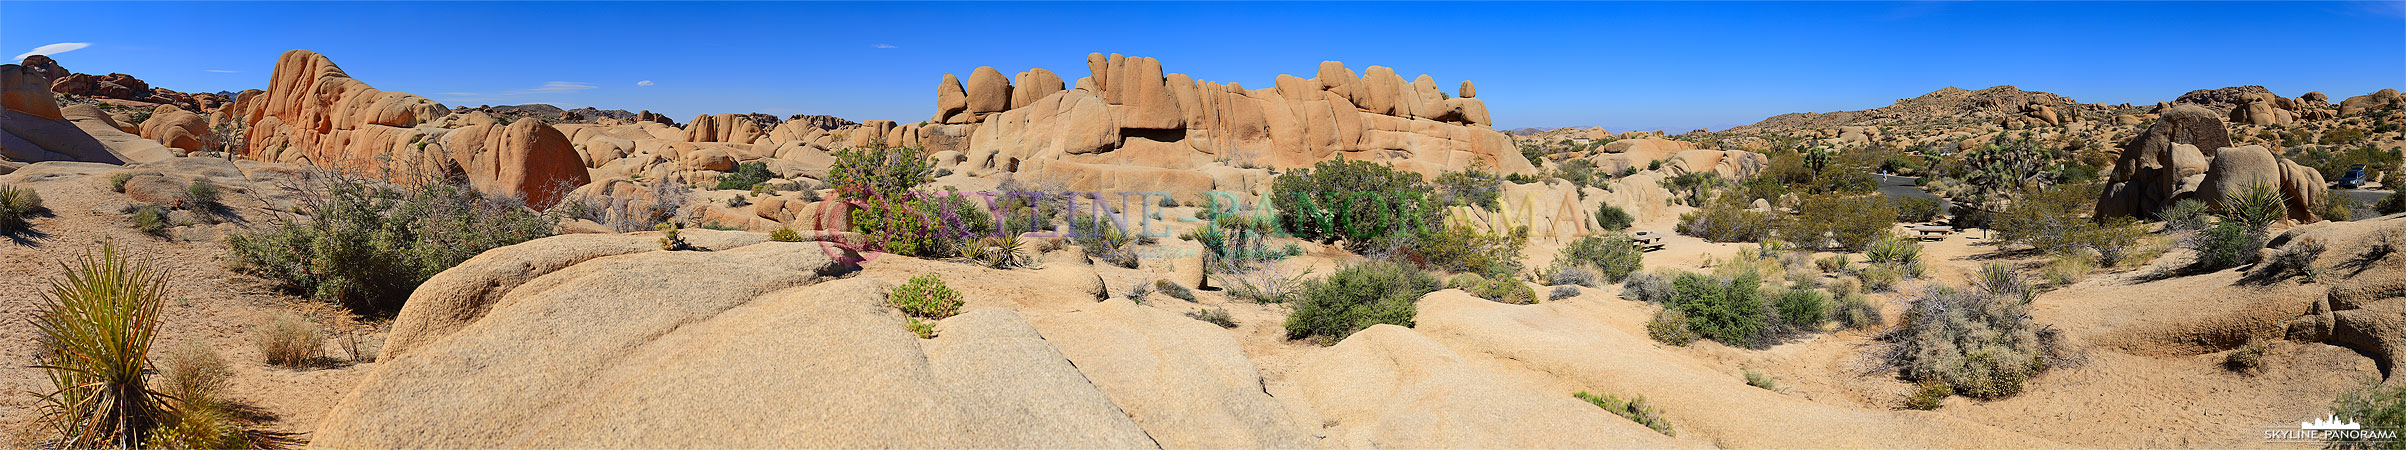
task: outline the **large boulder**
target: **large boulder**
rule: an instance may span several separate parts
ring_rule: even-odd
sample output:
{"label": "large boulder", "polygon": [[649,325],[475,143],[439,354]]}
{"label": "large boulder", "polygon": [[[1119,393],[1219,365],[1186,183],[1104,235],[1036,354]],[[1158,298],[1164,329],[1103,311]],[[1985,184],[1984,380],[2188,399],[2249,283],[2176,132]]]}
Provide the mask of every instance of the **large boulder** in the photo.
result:
{"label": "large boulder", "polygon": [[[64,111],[57,107],[50,93],[42,84],[43,76],[19,64],[0,65],[0,106],[6,106],[0,113],[0,157],[20,162],[74,161],[122,164],[128,160],[83,129],[79,123],[70,121]],[[92,115],[99,115],[98,121],[107,121],[106,117],[90,106],[82,105]],[[102,125],[112,131],[118,131],[111,125]]]}
{"label": "large boulder", "polygon": [[[2207,156],[2201,152],[2230,147],[2231,141],[2219,114],[2204,107],[2192,104],[2178,104],[2171,107],[2143,132],[2124,145],[2096,209],[2096,216],[2152,216],[2158,210],[2186,197],[2189,190],[2179,188],[2188,177],[2201,174],[2195,170],[2200,166],[2188,151],[2199,151],[2195,156]],[[2187,144],[2192,150],[2175,149],[2176,144]]]}
{"label": "large boulder", "polygon": [[172,105],[159,105],[153,112],[149,119],[138,125],[140,137],[154,140],[166,146],[180,149],[186,152],[203,151],[206,146],[205,138],[211,134],[207,121],[201,116]]}
{"label": "large boulder", "polygon": [[999,71],[989,66],[982,66],[974,70],[965,86],[966,106],[967,111],[980,117],[984,114],[1003,111],[1011,107],[1011,92],[1013,88],[1008,79]]}
{"label": "large boulder", "polygon": [[2383,89],[2373,93],[2351,97],[2341,101],[2339,114],[2343,116],[2360,114],[2371,111],[2395,108],[2406,107],[2406,96],[2402,96],[2396,89]]}
{"label": "large boulder", "polygon": [[930,121],[938,123],[966,123],[965,113],[967,108],[967,97],[958,78],[947,72],[939,83],[938,94],[938,112]]}
{"label": "large boulder", "polygon": [[489,251],[428,281],[405,306],[383,360],[321,421],[311,445],[329,448],[649,447],[718,448],[1154,447],[1158,445],[1024,319],[1007,309],[976,310],[937,322],[940,337],[922,340],[907,331],[904,317],[885,303],[889,284],[871,278],[836,278],[857,268],[834,260],[815,242],[763,242],[760,234],[691,230],[686,238],[712,251],[660,251],[650,235],[586,235],[554,237]]}
{"label": "large boulder", "polygon": [[565,194],[592,181],[581,157],[560,131],[537,120],[519,120],[505,127],[490,125],[469,126],[451,132],[444,138],[450,161],[463,171],[471,185],[487,193],[519,198],[538,208],[548,208]]}

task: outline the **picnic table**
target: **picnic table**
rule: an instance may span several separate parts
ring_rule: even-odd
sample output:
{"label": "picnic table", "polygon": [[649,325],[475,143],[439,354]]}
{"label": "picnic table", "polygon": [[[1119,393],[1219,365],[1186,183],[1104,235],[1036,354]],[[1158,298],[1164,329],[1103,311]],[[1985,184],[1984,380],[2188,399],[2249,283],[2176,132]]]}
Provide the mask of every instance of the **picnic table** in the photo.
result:
{"label": "picnic table", "polygon": [[1665,244],[1665,235],[1658,233],[1641,231],[1633,234],[1632,239],[1633,243],[1637,244],[1641,250],[1656,250],[1664,248]]}
{"label": "picnic table", "polygon": [[1946,226],[1912,226],[1907,229],[1915,232],[1920,239],[1941,240],[1949,233],[1953,231],[1952,227]]}

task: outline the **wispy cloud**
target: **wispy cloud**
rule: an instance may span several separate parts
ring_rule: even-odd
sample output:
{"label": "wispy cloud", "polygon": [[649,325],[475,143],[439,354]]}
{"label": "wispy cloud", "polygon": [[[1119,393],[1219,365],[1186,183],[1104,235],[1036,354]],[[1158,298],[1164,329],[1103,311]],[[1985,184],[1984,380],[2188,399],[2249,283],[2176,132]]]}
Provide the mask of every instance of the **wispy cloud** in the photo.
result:
{"label": "wispy cloud", "polygon": [[92,43],[66,42],[45,45],[37,47],[28,52],[16,56],[12,59],[21,60],[33,55],[54,55],[88,47]]}
{"label": "wispy cloud", "polygon": [[636,83],[635,82],[636,86],[652,86],[656,83],[650,80],[643,80]]}
{"label": "wispy cloud", "polygon": [[233,70],[209,69],[205,69],[204,72],[219,73],[238,73],[241,71]]}
{"label": "wispy cloud", "polygon": [[880,43],[872,46],[872,48],[885,49],[892,49],[899,48],[898,46],[891,44],[886,44]]}
{"label": "wispy cloud", "polygon": [[531,89],[506,91],[504,95],[554,94],[559,93],[571,93],[598,88],[597,86],[587,83],[559,81],[552,81]]}

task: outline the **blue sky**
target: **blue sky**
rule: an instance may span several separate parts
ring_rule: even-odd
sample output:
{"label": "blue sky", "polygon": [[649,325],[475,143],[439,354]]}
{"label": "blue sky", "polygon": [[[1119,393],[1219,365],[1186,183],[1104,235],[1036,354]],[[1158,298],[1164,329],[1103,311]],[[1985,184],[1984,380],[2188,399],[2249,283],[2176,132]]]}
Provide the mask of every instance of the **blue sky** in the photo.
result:
{"label": "blue sky", "polygon": [[982,64],[1010,73],[1043,66],[1072,81],[1087,74],[1083,57],[1095,51],[1157,57],[1168,71],[1262,89],[1281,73],[1310,77],[1322,60],[1391,67],[1410,78],[1426,72],[1449,89],[1463,79],[1474,80],[1500,128],[1602,125],[1613,130],[1726,128],[1787,112],[1867,109],[1948,86],[1976,89],[2005,83],[2093,102],[2153,103],[2196,89],[2258,83],[2288,97],[2318,90],[2337,98],[2406,86],[2406,2],[1927,2],[1151,3],[744,3],[532,2],[460,3],[273,2],[48,3],[0,1],[0,56],[60,43],[89,44],[53,56],[73,72],[134,74],[156,86],[190,92],[264,88],[278,53],[299,47],[325,53],[352,75],[381,89],[416,93],[453,105],[542,103],[663,112],[679,118],[722,112],[831,114],[855,120],[923,121],[934,112],[934,87],[945,71],[964,76]]}

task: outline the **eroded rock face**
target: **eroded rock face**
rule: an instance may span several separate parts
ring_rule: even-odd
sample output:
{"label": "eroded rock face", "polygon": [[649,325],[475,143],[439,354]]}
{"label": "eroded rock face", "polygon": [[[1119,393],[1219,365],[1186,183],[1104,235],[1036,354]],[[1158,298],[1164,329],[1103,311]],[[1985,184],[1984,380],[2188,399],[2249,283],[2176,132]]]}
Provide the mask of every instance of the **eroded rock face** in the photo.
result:
{"label": "eroded rock face", "polygon": [[2373,93],[2351,97],[2341,101],[2339,114],[2343,116],[2360,114],[2371,111],[2385,109],[2406,107],[2406,95],[2402,95],[2395,89],[2383,89]]}
{"label": "eroded rock face", "polygon": [[0,121],[0,155],[15,161],[31,162],[54,161],[77,161],[121,164],[125,162],[122,157],[113,153],[97,139],[68,120],[44,85],[43,75],[25,66],[9,64],[0,66],[0,106],[5,106],[4,117]]}

